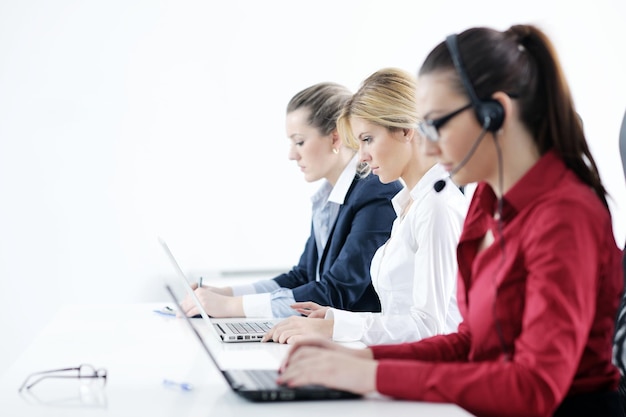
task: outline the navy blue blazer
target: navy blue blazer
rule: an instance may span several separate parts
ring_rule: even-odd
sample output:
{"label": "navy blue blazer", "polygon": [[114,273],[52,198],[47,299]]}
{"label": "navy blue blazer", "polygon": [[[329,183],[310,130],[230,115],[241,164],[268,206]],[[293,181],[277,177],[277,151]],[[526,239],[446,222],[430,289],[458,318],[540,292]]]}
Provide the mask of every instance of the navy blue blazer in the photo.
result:
{"label": "navy blue blazer", "polygon": [[363,178],[355,177],[341,206],[335,223],[321,258],[320,267],[320,281],[316,283],[316,271],[318,256],[312,225],[311,233],[299,262],[291,271],[274,278],[280,287],[292,289],[295,301],[313,301],[321,305],[353,311],[364,311],[377,312],[381,310],[380,302],[371,282],[370,271],[371,260],[377,249],[384,244],[389,237],[392,225],[396,215],[390,200],[403,187],[399,181],[383,185],[375,175],[369,175]]}

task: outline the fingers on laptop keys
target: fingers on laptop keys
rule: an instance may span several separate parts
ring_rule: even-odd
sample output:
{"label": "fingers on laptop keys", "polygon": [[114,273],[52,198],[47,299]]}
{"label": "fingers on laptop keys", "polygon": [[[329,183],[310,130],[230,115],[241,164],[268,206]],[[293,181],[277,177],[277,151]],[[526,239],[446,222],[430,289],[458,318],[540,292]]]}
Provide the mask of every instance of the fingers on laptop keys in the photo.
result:
{"label": "fingers on laptop keys", "polygon": [[261,340],[261,342],[272,342],[274,341],[272,337],[273,337],[273,331],[275,327],[274,325],[273,327],[266,332],[263,336]]}
{"label": "fingers on laptop keys", "polygon": [[284,327],[284,323],[288,320],[288,318],[281,321],[273,326],[266,332],[260,342],[270,342],[285,343],[280,341],[280,336],[282,333],[281,328]]}
{"label": "fingers on laptop keys", "polygon": [[299,317],[292,316],[280,321],[280,322],[271,327],[265,334],[261,340],[261,342],[269,342],[271,341],[284,344],[290,342],[290,338],[300,332],[294,326],[294,319],[298,319]]}

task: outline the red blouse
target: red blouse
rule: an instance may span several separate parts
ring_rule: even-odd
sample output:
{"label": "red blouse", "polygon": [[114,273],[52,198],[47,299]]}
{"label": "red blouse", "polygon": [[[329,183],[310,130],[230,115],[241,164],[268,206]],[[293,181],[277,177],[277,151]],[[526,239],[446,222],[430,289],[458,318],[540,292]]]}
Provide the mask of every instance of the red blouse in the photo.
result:
{"label": "red blouse", "polygon": [[[502,232],[494,216],[497,199],[490,186],[483,183],[477,187],[470,206],[457,250],[459,269],[458,300],[463,319],[457,333],[439,336],[412,343],[373,347],[374,357],[378,359],[377,388],[380,393],[398,398],[455,403],[472,413],[482,416],[550,416],[566,396],[589,392],[616,390],[619,374],[612,362],[612,337],[622,283],[621,254],[613,234],[610,214],[590,188],[581,182],[552,151],[544,156],[511,189],[503,198]],[[479,244],[489,229],[495,241],[478,254]]]}

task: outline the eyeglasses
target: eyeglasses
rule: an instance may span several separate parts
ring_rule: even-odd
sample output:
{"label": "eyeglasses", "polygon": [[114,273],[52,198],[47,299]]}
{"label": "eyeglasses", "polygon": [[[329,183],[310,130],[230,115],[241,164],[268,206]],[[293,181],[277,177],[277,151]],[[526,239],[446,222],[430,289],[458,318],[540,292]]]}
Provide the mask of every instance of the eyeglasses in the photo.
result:
{"label": "eyeglasses", "polygon": [[421,135],[431,142],[438,142],[440,138],[439,133],[439,129],[442,127],[453,118],[464,111],[472,107],[472,103],[468,103],[468,104],[446,115],[436,119],[427,120],[423,120],[418,122],[417,127]]}
{"label": "eyeglasses", "polygon": [[[91,365],[86,364],[82,364],[77,367],[59,369],[36,372],[28,376],[18,390],[19,393],[24,389],[30,390],[29,389],[41,381],[48,378],[67,378],[88,379],[102,381],[102,385],[106,385],[107,374],[107,370],[103,368],[97,369]],[[77,372],[74,374],[70,373]]]}

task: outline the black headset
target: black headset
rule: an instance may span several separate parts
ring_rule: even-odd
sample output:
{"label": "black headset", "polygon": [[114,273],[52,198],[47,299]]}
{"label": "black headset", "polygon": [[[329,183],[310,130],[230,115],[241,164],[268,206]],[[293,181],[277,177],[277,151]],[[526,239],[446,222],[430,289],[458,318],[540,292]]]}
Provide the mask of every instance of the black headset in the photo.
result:
{"label": "black headset", "polygon": [[473,106],[477,119],[484,129],[490,132],[495,132],[503,125],[505,113],[503,106],[497,101],[492,99],[482,100],[478,98],[471,83],[462,63],[457,41],[457,34],[451,34],[446,39],[446,43],[455,67]]}

